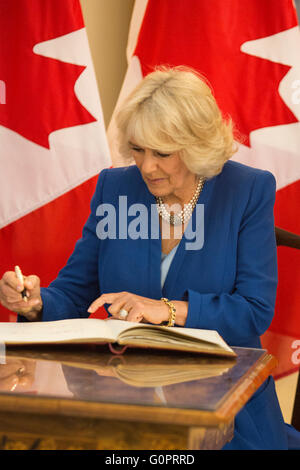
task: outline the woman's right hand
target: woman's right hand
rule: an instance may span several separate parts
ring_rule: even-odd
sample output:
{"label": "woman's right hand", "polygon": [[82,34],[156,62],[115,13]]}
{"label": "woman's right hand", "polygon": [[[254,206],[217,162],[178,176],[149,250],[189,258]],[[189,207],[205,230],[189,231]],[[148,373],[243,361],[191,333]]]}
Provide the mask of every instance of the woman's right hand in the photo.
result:
{"label": "woman's right hand", "polygon": [[22,287],[14,271],[6,271],[0,281],[0,301],[3,306],[8,309],[24,316],[30,321],[41,321],[42,309],[43,305],[40,293],[40,281],[39,277],[35,275],[23,276],[24,287],[26,290],[28,299],[27,302],[23,300],[21,293]]}

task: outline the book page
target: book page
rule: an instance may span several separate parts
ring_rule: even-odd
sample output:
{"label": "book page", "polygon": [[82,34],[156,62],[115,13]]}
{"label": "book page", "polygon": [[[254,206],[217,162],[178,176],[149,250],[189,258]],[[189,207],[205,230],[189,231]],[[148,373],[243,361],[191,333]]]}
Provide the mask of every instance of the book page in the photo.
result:
{"label": "book page", "polygon": [[[232,350],[216,331],[212,330],[194,329],[190,328],[170,327],[159,326],[139,323],[128,331],[120,332],[119,337],[120,339],[125,340],[126,339],[130,340],[134,339],[141,340],[144,338],[145,342],[149,339],[149,341],[158,342],[167,342],[172,343],[172,342],[184,344],[185,339],[187,343],[195,342],[208,343],[207,346],[212,345],[229,352],[233,352]],[[148,332],[146,329],[143,331],[144,328],[149,328]],[[125,341],[121,342],[125,345]]]}
{"label": "book page", "polygon": [[0,341],[9,344],[34,344],[49,343],[72,342],[88,342],[97,341],[101,342],[116,341],[116,337],[105,320],[85,318],[87,319],[71,319],[46,322],[33,322],[15,323],[11,322],[7,323],[1,323],[0,332]]}
{"label": "book page", "polygon": [[134,328],[142,328],[151,326],[150,324],[146,324],[137,322],[132,322],[124,320],[120,320],[116,318],[110,317],[104,320],[108,327],[111,332],[112,330],[114,338],[118,338],[123,335],[122,334],[122,333],[127,334],[125,332]]}

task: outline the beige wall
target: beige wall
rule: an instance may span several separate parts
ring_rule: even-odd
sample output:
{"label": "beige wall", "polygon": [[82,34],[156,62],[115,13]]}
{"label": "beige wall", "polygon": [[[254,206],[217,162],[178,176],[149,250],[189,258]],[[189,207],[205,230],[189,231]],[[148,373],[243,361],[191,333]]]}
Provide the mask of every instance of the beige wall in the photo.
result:
{"label": "beige wall", "polygon": [[135,0],[81,0],[82,11],[86,27],[88,37],[101,99],[106,128],[108,126],[123,80],[127,68],[126,51],[129,27],[134,1]]}

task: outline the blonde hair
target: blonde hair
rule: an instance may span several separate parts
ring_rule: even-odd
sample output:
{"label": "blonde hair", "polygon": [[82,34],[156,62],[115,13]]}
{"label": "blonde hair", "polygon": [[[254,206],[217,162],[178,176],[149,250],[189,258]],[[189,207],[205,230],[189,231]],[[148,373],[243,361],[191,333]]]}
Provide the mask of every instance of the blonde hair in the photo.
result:
{"label": "blonde hair", "polygon": [[130,140],[140,147],[149,148],[164,153],[178,152],[182,160],[191,172],[209,178],[214,176],[221,172],[224,164],[235,152],[237,148],[234,138],[232,121],[223,117],[210,88],[205,78],[193,70],[185,67],[161,67],[146,76],[127,98],[123,104],[116,118],[121,140],[120,147],[121,154],[126,158],[131,158]]}

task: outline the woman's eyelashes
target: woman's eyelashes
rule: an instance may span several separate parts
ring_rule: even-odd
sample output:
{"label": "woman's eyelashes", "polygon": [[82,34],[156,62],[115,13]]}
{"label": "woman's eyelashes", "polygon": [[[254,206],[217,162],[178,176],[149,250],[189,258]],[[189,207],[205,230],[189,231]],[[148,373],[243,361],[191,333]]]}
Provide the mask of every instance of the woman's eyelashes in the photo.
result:
{"label": "woman's eyelashes", "polygon": [[136,147],[131,147],[131,150],[137,152],[141,152],[144,150],[142,148]]}
{"label": "woman's eyelashes", "polygon": [[170,156],[172,154],[167,154],[156,151],[155,154],[160,157],[165,158]]}
{"label": "woman's eyelashes", "polygon": [[[170,156],[171,154],[159,152],[160,151],[153,150],[153,154],[162,158],[165,158]],[[144,152],[144,149],[136,146],[131,146],[131,150],[135,152],[141,153]]]}

